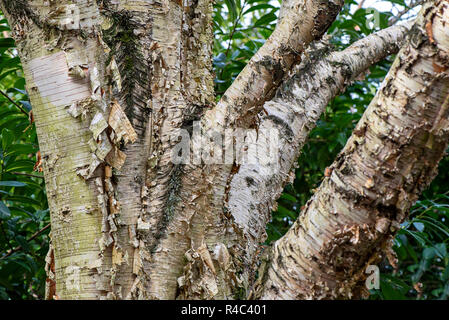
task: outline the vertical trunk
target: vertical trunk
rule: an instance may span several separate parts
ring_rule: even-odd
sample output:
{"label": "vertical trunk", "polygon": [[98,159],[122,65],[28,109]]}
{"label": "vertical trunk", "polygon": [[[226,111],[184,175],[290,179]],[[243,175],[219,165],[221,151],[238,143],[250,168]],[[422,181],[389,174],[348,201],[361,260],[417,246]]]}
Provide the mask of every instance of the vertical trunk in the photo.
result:
{"label": "vertical trunk", "polygon": [[115,275],[115,282],[120,288],[118,298],[128,299],[136,297],[136,266],[139,262],[139,257],[136,258],[138,243],[136,236],[136,224],[142,210],[141,191],[143,187],[150,142],[149,115],[151,111],[148,105],[151,95],[150,88],[152,64],[151,48],[152,40],[152,25],[148,5],[124,1],[114,4],[110,1],[102,1],[100,8],[103,20],[103,38],[112,51],[108,54],[115,59],[121,78],[121,89],[117,94],[118,99],[137,134],[136,142],[127,146],[122,149],[126,159],[121,169],[113,171],[116,188],[116,197],[120,203],[120,221],[117,227],[117,237],[123,252],[123,262],[116,266]]}
{"label": "vertical trunk", "polygon": [[[159,299],[175,298],[177,286],[176,280],[182,272],[184,255],[190,244],[191,231],[188,227],[189,208],[183,205],[183,197],[192,197],[190,193],[184,194],[183,190],[191,177],[187,177],[184,164],[173,164],[173,147],[178,143],[177,138],[181,129],[192,130],[193,121],[199,119],[206,108],[214,105],[213,84],[213,76],[211,72],[212,42],[213,38],[212,25],[212,2],[208,0],[191,1],[186,7],[174,4],[154,18],[154,39],[158,45],[155,51],[158,56],[157,64],[153,67],[152,92],[152,110],[151,123],[152,141],[145,187],[143,196],[148,204],[137,226],[138,230],[141,234],[146,253],[143,263],[143,271],[147,280],[145,289],[147,297]],[[195,174],[202,174],[198,170]]]}
{"label": "vertical trunk", "polygon": [[367,265],[376,263],[382,256],[383,251],[389,248],[389,242],[420,193],[436,175],[438,163],[447,148],[449,136],[449,70],[448,55],[449,50],[448,27],[449,10],[447,1],[439,0],[424,6],[421,14],[411,32],[408,44],[400,52],[382,86],[368,108],[347,144],[332,166],[322,184],[300,215],[298,220],[284,237],[275,243],[262,297],[266,299],[325,298],[353,297],[362,293],[361,281]]}
{"label": "vertical trunk", "polygon": [[[50,1],[0,0],[3,10],[11,24],[23,65],[39,138],[51,215],[53,248],[48,254],[49,268],[55,272],[56,290],[48,292],[62,299],[245,298],[254,280],[257,257],[271,206],[309,130],[327,102],[358,73],[396,47],[394,42],[404,35],[399,27],[380,33],[381,41],[367,49],[357,46],[322,60],[311,68],[324,74],[309,81],[310,74],[303,70],[289,80],[284,81],[308,44],[322,35],[340,10],[343,1],[290,0],[285,3],[281,19],[273,35],[251,61],[215,107],[211,67],[212,23],[212,2],[208,0],[176,1],[102,0]],[[265,286],[264,297],[335,297],[348,295],[353,285],[344,282],[362,269],[363,261],[377,254],[376,245],[385,243],[390,235],[387,228],[396,226],[435,168],[447,141],[448,45],[442,18],[447,18],[446,2],[441,0],[424,12],[425,19],[417,24],[409,47],[402,52],[380,92],[321,188],[291,231],[277,243]],[[251,165],[240,165],[234,157],[230,163],[209,163],[205,151],[213,147],[212,141],[203,142],[199,163],[175,164],[173,158],[181,129],[196,132],[195,120],[201,120],[203,133],[225,135],[227,129],[257,128],[263,138],[272,126],[284,130],[285,137],[279,141],[284,152],[279,170],[261,178]],[[361,63],[353,56],[353,52],[371,57]],[[336,78],[327,88],[326,71]],[[310,278],[316,292],[307,291]],[[282,80],[284,85],[272,99]],[[350,273],[341,273],[342,265]]]}

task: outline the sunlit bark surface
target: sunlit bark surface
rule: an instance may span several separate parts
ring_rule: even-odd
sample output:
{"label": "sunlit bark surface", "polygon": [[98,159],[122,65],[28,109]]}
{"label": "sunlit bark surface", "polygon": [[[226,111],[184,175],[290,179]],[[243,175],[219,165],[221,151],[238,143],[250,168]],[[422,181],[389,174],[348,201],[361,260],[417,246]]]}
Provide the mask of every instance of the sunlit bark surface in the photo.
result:
{"label": "sunlit bark surface", "polygon": [[[144,299],[327,298],[350,297],[358,293],[356,284],[363,279],[364,267],[379,257],[413,202],[433,177],[448,141],[448,26],[443,23],[448,18],[447,1],[432,2],[412,28],[409,42],[401,51],[386,80],[319,189],[289,232],[261,257],[261,245],[265,239],[265,227],[284,185],[288,182],[306,138],[328,103],[373,64],[398,51],[411,25],[394,26],[362,39],[341,52],[333,52],[322,37],[341,9],[343,0],[290,0],[284,2],[280,19],[274,32],[216,104],[213,90],[212,53],[212,2],[208,0],[179,1],[109,0],[46,1],[42,0],[0,0],[1,7],[11,26],[23,67],[37,129],[51,215],[51,250],[47,258],[47,299]],[[225,135],[240,129],[255,133],[247,140],[249,157],[257,157],[251,146],[268,153],[273,131],[278,133],[275,157],[264,163],[239,163],[235,155],[212,163],[214,142],[206,139],[196,161],[177,163],[173,161],[182,132]],[[255,272],[261,263],[269,272]],[[222,144],[233,145],[233,135]]]}

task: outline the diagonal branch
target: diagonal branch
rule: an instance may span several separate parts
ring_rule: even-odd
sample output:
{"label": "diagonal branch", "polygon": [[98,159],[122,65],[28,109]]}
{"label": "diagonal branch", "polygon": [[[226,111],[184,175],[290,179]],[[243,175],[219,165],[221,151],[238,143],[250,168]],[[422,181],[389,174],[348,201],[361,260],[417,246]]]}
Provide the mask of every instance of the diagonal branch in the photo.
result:
{"label": "diagonal branch", "polygon": [[[26,240],[28,242],[29,242],[33,240],[45,231],[49,229],[50,228],[50,224],[48,224],[42,228],[34,233],[31,237]],[[19,251],[23,249],[24,248],[20,245],[16,247],[11,249],[4,254],[0,259],[1,260],[5,259],[10,256],[14,253]]]}
{"label": "diagonal branch", "polygon": [[8,96],[7,93],[6,93],[1,90],[0,89],[0,94],[4,96],[6,98],[14,105],[25,115],[28,117],[29,116],[27,112],[17,103]]}
{"label": "diagonal branch", "polygon": [[[208,266],[201,269],[210,271],[211,282],[205,281],[205,276],[193,271],[198,261],[185,262],[185,255],[188,249],[205,253],[205,244],[212,245],[225,242],[230,222],[224,214],[227,184],[232,173],[232,164],[206,164],[196,163],[177,167],[160,177],[166,181],[168,193],[153,180],[155,192],[150,193],[150,201],[154,200],[152,207],[160,211],[164,207],[159,204],[167,198],[165,220],[160,219],[160,225],[165,224],[165,235],[155,246],[151,264],[149,264],[151,282],[149,290],[152,296],[162,299],[175,297],[177,286],[182,286],[184,292],[179,296],[185,298],[224,298],[229,296],[228,288],[232,281],[224,281],[221,273],[215,274]],[[249,127],[256,119],[257,114],[264,102],[272,97],[277,87],[295,64],[306,46],[313,40],[321,37],[335,18],[343,4],[343,0],[293,0],[291,9],[278,25],[272,35],[251,60],[224,95],[218,105],[204,114],[202,121],[202,129],[208,133],[223,133],[226,128],[234,126]],[[159,164],[166,164],[170,161],[171,152],[165,152],[166,157]],[[156,220],[157,213],[153,210],[149,219]],[[161,196],[161,190],[165,192],[166,198]],[[167,125],[173,121],[164,121]],[[192,125],[186,121],[186,127]],[[190,73],[184,73],[188,78]],[[165,165],[164,169],[172,167]]]}
{"label": "diagonal branch", "polygon": [[[264,104],[264,111],[260,113],[261,120],[258,132],[257,147],[252,150],[259,153],[252,156],[256,158],[262,154],[271,155],[264,161],[253,163],[243,163],[231,181],[230,188],[228,206],[235,220],[241,227],[249,242],[246,250],[246,258],[248,262],[253,261],[255,250],[265,232],[265,227],[269,220],[274,201],[279,197],[288,178],[293,166],[296,161],[309,133],[329,102],[356,78],[373,64],[398,51],[408,29],[404,26],[394,26],[378,32],[358,41],[341,52],[336,52],[322,56],[328,46],[319,44],[308,50],[311,60],[301,64],[296,74],[280,86],[274,99]],[[272,139],[278,137],[279,141]],[[278,144],[280,149],[275,149]]]}
{"label": "diagonal branch", "polygon": [[205,120],[212,126],[228,127],[233,125],[248,127],[256,121],[256,116],[263,103],[271,98],[278,86],[294,65],[298,63],[301,54],[311,41],[321,38],[338,14],[343,4],[342,0],[295,0],[288,3],[288,8],[271,36],[253,57],[225,93],[215,108],[206,113]]}

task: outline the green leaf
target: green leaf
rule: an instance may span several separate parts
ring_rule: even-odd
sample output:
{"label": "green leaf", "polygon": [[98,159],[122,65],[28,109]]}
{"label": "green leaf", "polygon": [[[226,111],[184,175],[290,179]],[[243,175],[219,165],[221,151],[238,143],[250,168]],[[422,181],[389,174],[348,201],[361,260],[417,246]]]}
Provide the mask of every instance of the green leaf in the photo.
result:
{"label": "green leaf", "polygon": [[287,193],[283,193],[280,198],[280,199],[284,199],[288,200],[292,202],[296,202],[298,200],[295,197]]}
{"label": "green leaf", "polygon": [[27,144],[23,143],[21,144],[14,144],[10,146],[6,155],[13,154],[21,154],[25,155],[32,154],[36,153],[38,150],[36,147],[31,144]]}
{"label": "green leaf", "polygon": [[415,221],[421,221],[426,225],[435,229],[436,230],[441,232],[444,236],[444,238],[448,238],[449,236],[449,227],[448,227],[440,222],[430,217],[424,217],[421,219],[415,219]]}
{"label": "green leaf", "polygon": [[405,229],[401,229],[400,228],[399,233],[404,233],[409,235],[413,237],[420,245],[424,247],[426,245],[426,241],[419,233]]}
{"label": "green leaf", "polygon": [[278,9],[273,6],[269,4],[259,4],[251,7],[242,14],[242,15],[246,15],[247,14],[258,10],[267,9]]}
{"label": "green leaf", "polygon": [[446,285],[444,287],[442,295],[439,298],[439,300],[447,300],[447,299],[449,296],[449,283],[446,283]]}
{"label": "green leaf", "polygon": [[423,259],[428,260],[433,259],[436,253],[435,248],[429,247],[428,247],[424,249],[423,254]]}
{"label": "green leaf", "polygon": [[8,48],[15,47],[15,43],[13,38],[0,38],[0,48]]}
{"label": "green leaf", "polygon": [[30,250],[30,246],[26,239],[22,236],[21,235],[17,235],[15,238],[15,239],[23,249],[25,252],[29,252]]}
{"label": "green leaf", "polygon": [[266,14],[259,19],[255,22],[254,27],[265,26],[269,25],[269,24],[277,19],[276,15],[272,12],[271,12],[267,14]]}
{"label": "green leaf", "polygon": [[285,217],[289,217],[294,220],[296,220],[297,217],[295,213],[292,211],[286,208],[281,205],[278,205],[278,209],[277,210],[281,215]]}
{"label": "green leaf", "polygon": [[23,206],[23,204],[27,204],[39,206],[41,204],[40,201],[34,199],[28,196],[14,195],[7,198],[8,201],[13,201],[21,203]]}
{"label": "green leaf", "polygon": [[32,271],[30,266],[24,262],[19,260],[20,259],[13,259],[12,262],[17,264],[29,272],[31,272]]}
{"label": "green leaf", "polygon": [[231,20],[234,21],[236,20],[238,14],[237,11],[237,7],[235,1],[236,0],[224,0],[230,14]]}
{"label": "green leaf", "polygon": [[391,277],[386,278],[383,274],[380,279],[380,283],[381,291],[383,295],[384,298],[388,300],[403,300],[407,299],[405,295],[404,296],[404,291],[408,288],[402,283],[395,280],[398,280]]}
{"label": "green leaf", "polygon": [[0,64],[0,69],[11,68],[18,68],[20,65],[20,61],[19,57],[15,57],[11,58],[8,58],[3,60]]}
{"label": "green leaf", "polygon": [[29,101],[22,100],[18,101],[23,105],[24,109],[28,111],[28,112],[32,110],[32,107]]}
{"label": "green leaf", "polygon": [[424,224],[420,222],[414,222],[413,225],[419,232],[423,232],[424,230]]}
{"label": "green leaf", "polygon": [[444,271],[441,276],[441,280],[445,282],[448,282],[449,280],[449,265],[448,263]]}
{"label": "green leaf", "polygon": [[447,255],[447,248],[445,243],[438,243],[440,244],[435,244],[434,248],[435,250],[436,255],[437,255],[442,259],[444,259]]}
{"label": "green leaf", "polygon": [[33,172],[34,162],[30,160],[17,160],[7,165],[5,169],[5,172],[22,171]]}

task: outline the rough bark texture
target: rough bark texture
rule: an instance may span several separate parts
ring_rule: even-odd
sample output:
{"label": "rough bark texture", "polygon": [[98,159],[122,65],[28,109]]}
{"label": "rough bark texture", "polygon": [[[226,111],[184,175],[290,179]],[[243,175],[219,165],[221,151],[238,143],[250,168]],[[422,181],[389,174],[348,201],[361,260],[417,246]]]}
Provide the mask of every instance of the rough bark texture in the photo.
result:
{"label": "rough bark texture", "polygon": [[[164,299],[176,297],[176,286],[180,287],[178,298],[210,299],[214,298],[223,299],[247,296],[254,272],[253,264],[243,260],[246,239],[228,211],[226,203],[229,189],[228,183],[237,168],[234,163],[222,165],[203,162],[206,151],[213,148],[210,143],[204,142],[204,149],[199,153],[200,160],[178,168],[179,190],[172,193],[172,218],[168,223],[166,235],[157,248],[151,268],[158,281],[153,283],[153,297]],[[294,2],[294,10],[278,25],[270,38],[248,64],[215,107],[207,111],[201,119],[201,131],[207,134],[213,133],[224,136],[226,128],[246,127],[253,123],[260,108],[264,102],[272,97],[276,88],[295,63],[299,62],[300,54],[309,43],[323,34],[339,12],[343,2],[305,0]],[[183,265],[183,269],[180,275],[179,265]]]}
{"label": "rough bark texture", "polygon": [[60,298],[94,299],[103,298],[123,299],[152,297],[150,287],[165,273],[155,274],[150,285],[149,266],[152,252],[166,230],[164,226],[170,218],[168,206],[170,194],[176,186],[171,184],[176,171],[170,159],[175,132],[201,113],[202,108],[213,105],[213,79],[211,71],[212,11],[211,1],[192,1],[185,5],[176,1],[59,1],[10,1],[4,0],[1,7],[11,22],[26,76],[27,86],[36,120],[51,210],[52,232],[55,266],[56,295]]}
{"label": "rough bark texture", "polygon": [[[229,209],[237,224],[241,226],[246,242],[245,252],[247,261],[254,261],[256,252],[265,236],[265,227],[270,218],[272,208],[276,206],[275,201],[280,195],[286,183],[293,182],[297,159],[310,131],[314,128],[315,124],[330,101],[355,79],[368,69],[370,65],[383,59],[387,56],[398,51],[408,30],[406,26],[399,26],[386,29],[360,40],[341,52],[329,52],[330,47],[328,42],[318,42],[309,48],[307,56],[295,71],[294,75],[280,86],[272,100],[264,104],[263,111],[259,114],[260,124],[258,128],[256,143],[258,150],[264,150],[263,146],[270,140],[270,135],[279,132],[278,150],[266,150],[273,152],[276,157],[264,163],[242,164],[231,180],[228,203]],[[254,152],[253,157],[261,157]]]}
{"label": "rough bark texture", "polygon": [[[175,139],[180,129],[190,129],[194,120],[199,118],[204,109],[214,105],[213,86],[213,77],[211,73],[212,15],[212,5],[210,1],[200,0],[189,7],[174,13],[179,16],[166,17],[166,24],[174,26],[168,29],[160,25],[160,39],[171,39],[166,47],[161,47],[160,51],[163,56],[169,55],[164,60],[161,71],[170,73],[165,76],[168,82],[171,78],[179,80],[169,85],[169,90],[162,90],[153,102],[153,107],[155,116],[152,120],[153,143],[151,147],[146,184],[147,190],[143,196],[147,198],[148,205],[142,221],[142,226],[149,222],[148,234],[143,239],[145,246],[151,252],[152,258],[143,265],[147,278],[147,290],[149,297],[158,299],[175,298],[177,285],[176,278],[182,273],[184,252],[188,249],[186,234],[190,232],[182,218],[184,210],[179,208],[178,204],[183,202],[181,190],[184,186],[182,165],[173,165],[172,160],[172,148],[179,142]],[[178,24],[181,18],[184,24]]]}
{"label": "rough bark texture", "polygon": [[382,86],[358,124],[351,138],[330,169],[330,174],[325,178],[320,187],[301,213],[298,220],[284,237],[276,242],[262,297],[266,299],[345,298],[359,296],[358,286],[367,265],[378,262],[400,224],[405,218],[411,205],[416,201],[420,193],[436,175],[438,163],[447,148],[449,135],[449,48],[448,27],[449,9],[447,1],[437,1],[433,4],[425,5],[420,16],[412,29],[408,43],[400,52]]}
{"label": "rough bark texture", "polygon": [[[47,257],[49,278],[48,297],[64,299],[226,299],[259,296],[260,291],[254,289],[256,269],[270,211],[283,186],[309,132],[328,102],[370,65],[398,50],[407,28],[396,26],[367,37],[341,52],[331,53],[318,44],[311,47],[308,55],[301,55],[311,42],[321,38],[344,4],[339,0],[290,0],[283,3],[282,16],[272,36],[252,59],[216,106],[214,102],[212,66],[212,2],[208,0],[177,1],[113,0],[43,1],[1,0],[1,6],[11,25],[23,66],[37,129],[51,213],[52,247]],[[264,288],[260,277],[256,287],[264,289],[264,297],[290,298],[347,296],[351,286],[344,282],[360,270],[378,244],[386,241],[391,234],[383,230],[403,218],[410,204],[431,176],[444,149],[447,138],[447,60],[448,43],[447,28],[441,22],[445,1],[438,1],[438,9],[428,9],[413,31],[412,44],[402,52],[384,85],[336,164],[333,171],[288,235],[276,244],[272,265]],[[271,129],[279,130],[278,156],[268,163],[250,164],[239,162],[235,154],[223,164],[223,155],[215,154],[213,143],[207,138],[188,164],[175,164],[172,160],[181,130],[223,136],[232,131],[224,145],[234,144],[234,131],[240,128],[255,129],[246,139],[247,146],[267,147]],[[355,250],[361,255],[339,260],[341,255]],[[352,263],[345,273],[339,269],[347,262]],[[221,161],[212,164],[208,159],[218,155]],[[317,289],[313,292],[307,291],[310,283]],[[422,28],[429,20],[431,28]]]}

